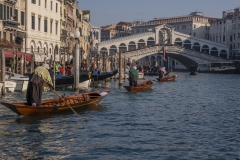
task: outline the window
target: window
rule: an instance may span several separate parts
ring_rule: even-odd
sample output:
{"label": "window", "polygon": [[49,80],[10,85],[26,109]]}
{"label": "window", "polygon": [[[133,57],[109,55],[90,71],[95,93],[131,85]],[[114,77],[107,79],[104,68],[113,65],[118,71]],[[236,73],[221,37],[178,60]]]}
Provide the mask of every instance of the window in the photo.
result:
{"label": "window", "polygon": [[38,5],[41,6],[41,0],[38,0]]}
{"label": "window", "polygon": [[41,17],[39,17],[38,20],[38,31],[42,30],[41,29]]}
{"label": "window", "polygon": [[50,24],[50,33],[52,33],[52,25],[53,21],[51,19]]}
{"label": "window", "polygon": [[45,8],[47,8],[47,0],[45,0]]}
{"label": "window", "polygon": [[33,53],[33,46],[31,46],[31,53]]}
{"label": "window", "polygon": [[12,37],[13,39],[12,34],[13,33],[10,33],[10,42],[14,41],[13,40]]}
{"label": "window", "polygon": [[56,22],[56,29],[55,27],[56,31],[56,36],[58,33],[58,22]]}
{"label": "window", "polygon": [[194,36],[196,36],[196,33],[194,31]]}
{"label": "window", "polygon": [[56,12],[58,12],[58,3],[56,3]]}
{"label": "window", "polygon": [[7,19],[9,19],[9,6],[7,6]]}
{"label": "window", "polygon": [[6,32],[3,33],[3,38],[6,39]]}
{"label": "window", "polygon": [[18,23],[18,10],[16,8],[14,11],[15,19]]}
{"label": "window", "polygon": [[52,11],[52,0],[50,4],[50,8]]}
{"label": "window", "polygon": [[66,10],[64,8],[64,18],[66,15]]}
{"label": "window", "polygon": [[0,6],[0,12],[1,10],[0,15],[0,20],[3,20],[3,12],[2,14],[3,9],[3,5],[1,3]]}
{"label": "window", "polygon": [[44,32],[47,32],[47,28],[48,30],[47,25],[47,19],[44,19]]}
{"label": "window", "polygon": [[32,0],[30,1],[34,4],[36,4],[36,0]]}
{"label": "window", "polygon": [[194,28],[196,28],[196,25],[194,25]]}
{"label": "window", "polygon": [[35,29],[35,17],[34,13],[31,17],[32,23],[32,29]]}
{"label": "window", "polygon": [[12,7],[10,7],[10,17],[12,17]]}
{"label": "window", "polygon": [[23,25],[24,27],[25,23],[25,18],[24,20],[25,16],[25,12],[21,11],[21,25]]}
{"label": "window", "polygon": [[3,19],[6,20],[6,7],[7,6],[3,5]]}

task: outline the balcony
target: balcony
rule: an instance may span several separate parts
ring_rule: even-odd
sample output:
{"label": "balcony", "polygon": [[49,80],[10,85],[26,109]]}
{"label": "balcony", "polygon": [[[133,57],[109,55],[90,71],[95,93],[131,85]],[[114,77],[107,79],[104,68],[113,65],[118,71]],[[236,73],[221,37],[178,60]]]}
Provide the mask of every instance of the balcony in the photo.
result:
{"label": "balcony", "polygon": [[7,20],[3,20],[2,22],[3,26],[3,28],[12,29],[17,29],[20,24],[21,23],[16,22],[18,21]]}
{"label": "balcony", "polygon": [[4,0],[4,2],[9,4],[10,5],[15,5],[17,2],[17,0]]}

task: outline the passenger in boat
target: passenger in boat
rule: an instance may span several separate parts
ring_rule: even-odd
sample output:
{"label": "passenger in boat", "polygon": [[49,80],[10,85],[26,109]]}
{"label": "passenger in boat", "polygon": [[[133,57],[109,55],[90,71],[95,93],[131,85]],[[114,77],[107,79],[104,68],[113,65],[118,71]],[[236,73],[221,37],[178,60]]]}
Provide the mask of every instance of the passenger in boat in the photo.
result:
{"label": "passenger in boat", "polygon": [[159,70],[159,80],[163,78],[166,73],[165,67],[160,67]]}
{"label": "passenger in boat", "polygon": [[44,90],[48,90],[51,88],[53,88],[53,85],[52,80],[50,76],[49,71],[48,72],[49,66],[47,65],[42,65],[44,66],[40,66],[35,69],[31,75],[30,73],[29,81],[26,94],[26,100],[28,105],[35,106],[39,106],[41,105],[42,95],[42,91]]}
{"label": "passenger in boat", "polygon": [[190,71],[191,73],[195,73],[196,72],[196,68],[192,65],[191,64]]}
{"label": "passenger in boat", "polygon": [[138,71],[132,66],[131,65],[129,72],[129,86],[135,86],[136,88],[137,84],[137,80],[139,75],[138,76]]}

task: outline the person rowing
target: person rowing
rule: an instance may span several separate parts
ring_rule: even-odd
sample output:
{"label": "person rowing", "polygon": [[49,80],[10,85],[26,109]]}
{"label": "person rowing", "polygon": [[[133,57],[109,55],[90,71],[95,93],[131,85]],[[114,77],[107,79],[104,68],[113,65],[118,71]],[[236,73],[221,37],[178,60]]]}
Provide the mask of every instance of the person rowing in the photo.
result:
{"label": "person rowing", "polygon": [[135,86],[136,88],[137,84],[137,80],[139,75],[138,76],[138,72],[131,64],[129,72],[129,86]]}
{"label": "person rowing", "polygon": [[42,93],[43,89],[45,91],[50,90],[50,88],[53,88],[53,85],[51,77],[48,70],[49,69],[49,65],[45,64],[42,66],[40,66],[36,68],[35,69],[30,75],[29,77],[29,81],[27,89],[26,96],[27,105],[34,106],[40,106],[41,104],[42,97]]}

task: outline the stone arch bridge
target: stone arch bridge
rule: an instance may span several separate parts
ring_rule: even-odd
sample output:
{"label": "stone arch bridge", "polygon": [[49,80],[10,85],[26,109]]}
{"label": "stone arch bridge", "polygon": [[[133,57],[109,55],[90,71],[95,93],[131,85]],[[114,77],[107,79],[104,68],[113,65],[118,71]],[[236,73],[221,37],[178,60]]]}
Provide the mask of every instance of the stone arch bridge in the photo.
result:
{"label": "stone arch bridge", "polygon": [[104,53],[110,56],[115,53],[122,52],[125,57],[136,61],[144,57],[152,55],[159,53],[159,55],[162,54],[162,49],[163,45],[167,45],[166,48],[166,52],[167,56],[177,60],[178,61],[188,68],[192,64],[196,65],[200,63],[218,62],[222,61],[226,61],[229,57],[228,47],[225,45],[217,43],[207,40],[195,37],[175,31],[173,26],[168,25],[164,24],[150,29],[146,32],[129,36],[114,39],[102,42],[98,44],[98,51],[100,54]]}

